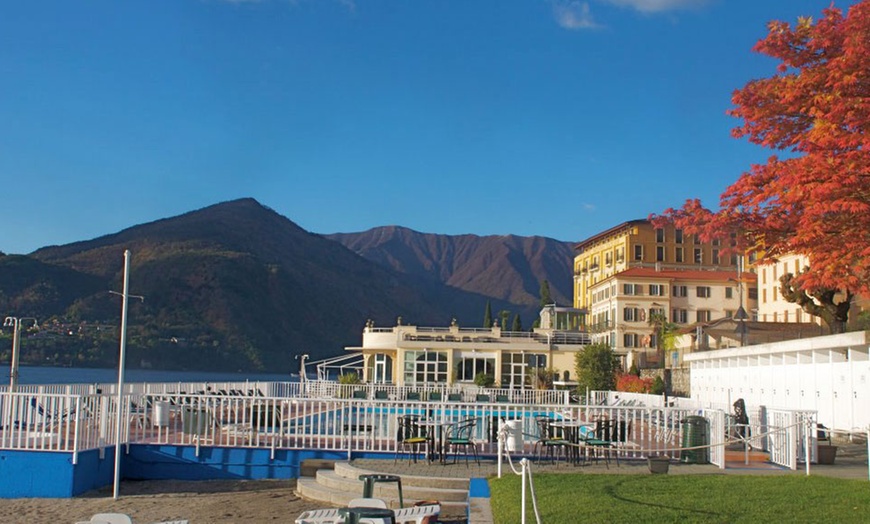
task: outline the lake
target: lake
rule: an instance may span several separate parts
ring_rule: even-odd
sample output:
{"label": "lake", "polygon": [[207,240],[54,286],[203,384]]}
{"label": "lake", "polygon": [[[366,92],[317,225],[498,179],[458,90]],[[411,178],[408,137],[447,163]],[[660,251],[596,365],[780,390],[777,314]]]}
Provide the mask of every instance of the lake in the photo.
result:
{"label": "lake", "polygon": [[[293,382],[298,381],[298,377],[287,374],[235,373],[228,372],[224,373],[193,371],[175,371],[129,369],[125,371],[125,382],[148,382],[152,383],[167,382],[225,382],[229,381],[242,382],[246,380],[253,381],[264,381]],[[77,384],[116,383],[118,379],[118,368],[86,368],[42,367],[20,366],[19,371],[19,384]],[[0,371],[0,375],[8,384],[9,370]]]}

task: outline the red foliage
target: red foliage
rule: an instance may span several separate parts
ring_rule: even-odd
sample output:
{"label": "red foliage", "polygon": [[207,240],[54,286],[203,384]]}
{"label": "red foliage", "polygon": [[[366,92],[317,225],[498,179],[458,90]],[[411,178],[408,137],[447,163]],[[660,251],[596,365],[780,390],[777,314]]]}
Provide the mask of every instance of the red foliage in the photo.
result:
{"label": "red foliage", "polygon": [[707,241],[717,238],[725,241],[726,249],[758,251],[764,263],[788,253],[809,255],[811,270],[798,278],[804,288],[826,287],[870,295],[870,140],[867,135],[870,114],[870,0],[863,0],[850,7],[846,18],[838,8],[825,8],[823,17],[814,24],[811,18],[800,18],[793,27],[783,22],[771,22],[768,36],[757,43],[754,50],[782,61],[774,76],[752,81],[733,93],[731,115],[744,120],[733,132],[735,137],[747,137],[750,142],[789,153],[783,159],[772,155],[764,165],[754,165],[722,194],[719,211],[708,210],[697,200],[688,200],[681,209],[667,209],[662,216],[650,217],[656,225],[672,222]]}
{"label": "red foliage", "polygon": [[621,391],[639,393],[650,393],[654,380],[650,378],[641,378],[633,374],[618,374],[616,382],[616,390]]}

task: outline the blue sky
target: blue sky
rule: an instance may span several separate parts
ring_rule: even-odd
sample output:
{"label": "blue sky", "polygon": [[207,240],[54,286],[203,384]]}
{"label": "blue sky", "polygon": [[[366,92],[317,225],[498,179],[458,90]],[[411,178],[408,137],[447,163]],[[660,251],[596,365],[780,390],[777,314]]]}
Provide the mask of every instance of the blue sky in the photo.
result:
{"label": "blue sky", "polygon": [[228,200],[251,196],[314,233],[351,232],[395,224],[430,233],[539,235],[576,242],[617,224],[699,197],[709,204],[752,163],[765,161],[770,152],[729,136],[738,121],[725,115],[733,89],[774,72],[775,62],[750,51],[773,18],[794,22],[799,14],[819,17],[829,0],[512,0],[147,0],[32,0],[6,3],[0,16],[0,251],[25,254],[43,246],[85,240]]}

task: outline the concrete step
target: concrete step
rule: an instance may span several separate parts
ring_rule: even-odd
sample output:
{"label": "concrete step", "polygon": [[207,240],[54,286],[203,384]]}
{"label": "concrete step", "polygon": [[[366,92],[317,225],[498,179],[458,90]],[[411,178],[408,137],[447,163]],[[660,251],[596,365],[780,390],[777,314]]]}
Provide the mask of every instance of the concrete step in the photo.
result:
{"label": "concrete step", "polygon": [[[334,488],[319,483],[316,479],[308,478],[298,478],[296,490],[298,495],[307,499],[322,502],[327,506],[336,507],[345,507],[352,499],[361,497],[361,486],[358,492],[348,492],[343,489]],[[468,513],[468,502],[467,501],[441,501],[441,516],[448,517],[465,517]],[[391,509],[399,508],[399,501],[397,495],[395,498],[378,496],[376,491],[376,497],[384,500]],[[403,500],[406,507],[410,506],[422,500],[438,500],[433,497],[422,499],[410,498],[406,495]]]}
{"label": "concrete step", "polygon": [[[468,496],[468,489],[455,489],[408,485],[405,484],[405,477],[400,477],[402,481],[402,489],[404,498],[411,500],[423,500],[456,501],[467,502]],[[357,497],[363,497],[363,482],[357,479],[344,477],[333,471],[327,470],[318,470],[316,480],[319,484],[353,494]],[[394,483],[375,483],[373,496],[376,498],[389,499],[398,499],[398,486]]]}
{"label": "concrete step", "polygon": [[[465,478],[455,478],[399,474],[402,481],[403,490],[407,491],[409,487],[417,487],[434,488],[452,490],[461,490],[467,494],[469,486],[469,479]],[[337,475],[350,479],[358,480],[360,475],[382,473],[374,470],[361,468],[347,462],[336,462],[334,465],[334,470]]]}
{"label": "concrete step", "polygon": [[300,476],[307,477],[316,477],[316,472],[320,469],[333,469],[337,460],[321,459],[306,459],[301,462],[300,469]]}

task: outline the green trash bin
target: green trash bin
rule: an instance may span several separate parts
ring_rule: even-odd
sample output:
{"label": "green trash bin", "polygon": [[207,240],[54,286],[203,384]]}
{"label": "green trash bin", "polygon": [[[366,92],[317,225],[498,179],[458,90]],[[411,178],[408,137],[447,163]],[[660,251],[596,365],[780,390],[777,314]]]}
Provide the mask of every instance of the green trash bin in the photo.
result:
{"label": "green trash bin", "polygon": [[182,411],[182,429],[183,433],[197,435],[204,435],[208,426],[209,414],[206,410],[185,407]]}
{"label": "green trash bin", "polygon": [[681,448],[696,448],[698,449],[685,449],[681,451],[681,456],[680,461],[684,463],[697,464],[705,464],[709,462],[708,455],[709,448],[705,447],[697,448],[699,446],[705,446],[709,445],[708,430],[709,425],[707,420],[701,416],[688,416],[681,421],[682,439]]}

